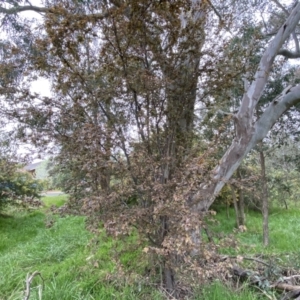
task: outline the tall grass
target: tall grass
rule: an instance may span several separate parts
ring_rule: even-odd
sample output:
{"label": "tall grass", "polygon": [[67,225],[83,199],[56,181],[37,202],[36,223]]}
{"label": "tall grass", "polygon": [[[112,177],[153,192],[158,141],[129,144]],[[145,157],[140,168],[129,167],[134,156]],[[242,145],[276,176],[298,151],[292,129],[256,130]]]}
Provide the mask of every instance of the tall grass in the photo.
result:
{"label": "tall grass", "polygon": [[239,289],[238,291],[234,291],[232,288],[228,287],[221,283],[217,281],[205,287],[201,290],[198,292],[198,296],[194,299],[197,300],[204,300],[202,299],[209,300],[256,300],[263,299],[256,293],[252,290],[250,290],[246,285],[245,288]]}
{"label": "tall grass", "polygon": [[[37,271],[41,272],[44,282],[44,287],[42,294],[42,300],[98,299],[162,299],[161,293],[154,289],[150,289],[148,285],[142,281],[142,276],[138,273],[144,271],[146,261],[142,256],[142,251],[137,246],[133,249],[127,249],[133,241],[134,237],[130,237],[128,241],[116,241],[104,235],[98,239],[85,229],[85,217],[69,216],[62,218],[47,216],[41,211],[28,212],[14,211],[13,215],[0,217],[0,300],[16,300],[22,299],[26,275]],[[30,300],[38,300],[41,290],[42,280],[36,276],[31,285],[31,293]],[[135,276],[125,276],[126,271],[135,271]],[[120,276],[120,272],[124,272],[124,278]]]}
{"label": "tall grass", "polygon": [[300,255],[299,251],[300,247],[300,239],[298,238],[300,235],[300,209],[296,207],[291,207],[288,210],[276,207],[271,209],[269,217],[269,225],[270,243],[268,247],[263,247],[262,236],[262,216],[260,212],[248,211],[246,214],[246,223],[247,231],[243,232],[236,231],[234,210],[230,208],[228,218],[226,210],[220,210],[215,217],[216,221],[210,223],[210,230],[217,234],[216,240],[222,239],[224,236],[233,235],[239,242],[237,248],[222,248],[221,252],[225,254],[262,255],[269,257],[273,257],[284,262],[293,261],[293,267],[300,267]]}
{"label": "tall grass", "polygon": [[[31,295],[30,300],[39,300],[42,291],[42,300],[71,299],[93,300],[104,299],[148,299],[159,300],[164,298],[160,292],[145,281],[144,273],[147,266],[147,262],[134,234],[123,240],[115,240],[103,234],[96,236],[85,229],[85,217],[69,216],[62,218],[51,215],[47,215],[46,210],[52,205],[60,206],[67,200],[65,195],[44,197],[45,208],[39,211],[29,212],[14,210],[0,216],[0,300],[13,300],[22,299],[24,288],[24,282],[27,275],[37,271],[41,272],[44,282],[39,277],[35,278],[31,285]],[[234,230],[234,211],[230,209],[228,218],[225,210],[217,213],[215,222],[209,223],[210,230],[216,233],[215,238],[219,243],[225,236],[233,234],[239,242],[239,247],[233,248],[229,247],[220,249],[221,253],[249,255],[262,254],[288,263],[293,262],[294,267],[300,266],[300,256],[299,252],[300,242],[297,238],[300,234],[299,209],[293,208],[288,210],[271,209],[270,218],[270,247],[266,248],[262,247],[262,218],[259,213],[247,212],[247,231],[242,233]],[[236,300],[259,299],[256,292],[246,288],[242,288],[237,292],[219,282],[215,282],[199,290],[193,299],[222,300],[231,299]],[[40,289],[44,283],[44,290]]]}

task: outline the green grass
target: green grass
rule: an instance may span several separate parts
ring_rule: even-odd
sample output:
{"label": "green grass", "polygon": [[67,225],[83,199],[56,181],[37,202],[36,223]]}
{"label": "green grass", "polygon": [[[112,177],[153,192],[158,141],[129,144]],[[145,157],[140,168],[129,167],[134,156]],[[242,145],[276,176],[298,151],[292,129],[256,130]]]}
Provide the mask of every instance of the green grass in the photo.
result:
{"label": "green grass", "polygon": [[[13,300],[22,299],[24,288],[24,282],[27,275],[37,271],[41,272],[44,280],[44,288],[42,292],[42,300],[70,299],[94,300],[105,299],[144,299],[159,300],[164,298],[160,292],[154,288],[150,288],[144,277],[147,261],[143,255],[142,248],[137,242],[137,235],[133,234],[125,239],[121,240],[112,239],[103,233],[99,236],[94,235],[85,229],[85,217],[69,216],[61,218],[46,213],[52,205],[61,206],[68,200],[66,195],[42,197],[46,208],[30,212],[9,209],[6,214],[0,215],[0,300]],[[300,242],[297,238],[300,234],[299,208],[293,208],[286,210],[275,208],[270,212],[270,246],[266,248],[262,246],[262,219],[261,214],[254,212],[247,212],[247,231],[242,233],[234,231],[235,224],[234,211],[230,210],[230,219],[226,215],[226,211],[220,210],[215,217],[216,222],[210,222],[210,230],[218,234],[215,238],[219,243],[225,236],[234,235],[239,242],[239,248],[225,247],[219,250],[223,253],[250,256],[260,254],[269,257],[288,263],[293,263],[293,267],[300,267],[300,256],[299,252]],[[240,287],[237,291],[218,282],[200,289],[194,299],[220,300],[227,299],[240,300],[261,299],[256,291],[245,287]],[[38,300],[42,282],[41,278],[37,277],[32,282],[30,300]]]}
{"label": "green grass", "polygon": [[205,287],[200,291],[199,292],[199,296],[196,297],[195,300],[203,300],[201,299],[210,300],[256,300],[263,299],[256,293],[252,290],[245,286],[246,287],[238,290],[240,291],[234,291],[232,288],[224,286],[223,284],[217,281],[213,283],[212,284]]}
{"label": "green grass", "polygon": [[68,198],[68,195],[64,194],[60,195],[54,196],[46,196],[42,197],[42,200],[45,206],[46,207],[48,208],[54,205],[58,207],[59,207],[65,204]]}
{"label": "green grass", "polygon": [[210,223],[210,229],[220,235],[218,236],[233,234],[239,242],[239,245],[238,249],[230,248],[224,248],[220,250],[226,254],[248,254],[246,255],[262,254],[268,256],[276,256],[281,259],[285,260],[291,257],[296,258],[300,265],[300,255],[299,251],[300,247],[300,239],[298,238],[300,235],[300,209],[295,207],[287,210],[280,208],[275,208],[271,209],[269,217],[269,227],[270,243],[268,247],[264,247],[262,241],[262,215],[258,212],[250,211],[246,213],[246,222],[247,232],[235,232],[235,214],[233,209],[229,209],[229,219],[227,216],[225,210],[222,210],[217,213],[216,218],[217,222]]}
{"label": "green grass", "polygon": [[[85,229],[85,217],[69,216],[62,218],[51,215],[45,215],[42,211],[24,212],[15,210],[9,212],[12,215],[0,216],[0,300],[22,300],[26,275],[38,270],[42,274],[45,286],[42,296],[43,300],[54,300],[59,299],[63,300],[74,299],[90,300],[111,299],[162,299],[161,294],[154,289],[150,289],[142,279],[142,273],[145,269],[146,261],[143,257],[142,249],[138,247],[133,247],[134,235],[123,241],[118,241],[103,235],[98,239]],[[38,293],[42,280],[36,276],[32,283],[30,300],[39,300]],[[60,204],[62,200],[61,196],[46,198],[47,204]],[[125,276],[131,270],[133,275]],[[119,276],[123,271],[124,276]]]}
{"label": "green grass", "polygon": [[[282,208],[274,207],[270,210],[269,219],[269,231],[270,243],[268,247],[263,247],[262,232],[262,214],[254,211],[246,211],[246,223],[247,231],[243,232],[236,230],[234,209],[229,209],[229,216],[228,218],[226,209],[219,209],[213,219],[208,220],[209,228],[213,235],[216,244],[224,243],[224,246],[219,248],[219,253],[236,256],[241,255],[245,257],[255,257],[268,263],[271,267],[269,271],[273,272],[275,277],[280,274],[281,270],[291,268],[296,269],[300,268],[300,238],[300,211],[299,207],[291,207],[287,210]],[[261,291],[252,290],[248,287],[240,288],[234,293],[232,288],[226,287],[218,282],[216,282],[211,285],[204,288],[199,294],[201,295],[199,299],[212,299],[216,300],[227,299],[241,300],[248,299],[267,299],[267,296],[262,295]],[[252,269],[254,261],[244,260],[240,267]],[[235,247],[233,243],[223,242],[229,237],[232,240],[238,241]],[[202,238],[207,239],[204,233]]]}

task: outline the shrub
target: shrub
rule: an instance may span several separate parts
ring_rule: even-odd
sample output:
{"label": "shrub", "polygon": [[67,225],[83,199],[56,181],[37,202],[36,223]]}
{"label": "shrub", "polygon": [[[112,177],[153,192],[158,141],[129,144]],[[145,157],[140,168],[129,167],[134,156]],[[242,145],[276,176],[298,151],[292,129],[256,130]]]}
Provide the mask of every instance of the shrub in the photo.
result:
{"label": "shrub", "polygon": [[14,162],[4,158],[0,158],[0,211],[7,203],[13,204],[22,202],[28,198],[32,199],[41,197],[41,193],[43,189],[43,184],[39,180],[35,180],[32,175],[26,172],[20,170],[18,165]]}

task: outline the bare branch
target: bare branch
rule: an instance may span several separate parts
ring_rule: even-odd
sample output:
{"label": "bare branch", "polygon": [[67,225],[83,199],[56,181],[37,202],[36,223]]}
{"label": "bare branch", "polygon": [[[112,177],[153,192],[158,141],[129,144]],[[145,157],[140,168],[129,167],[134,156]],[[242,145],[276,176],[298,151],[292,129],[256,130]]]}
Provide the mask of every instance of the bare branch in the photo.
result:
{"label": "bare branch", "polygon": [[44,286],[44,280],[40,272],[36,271],[35,272],[34,271],[30,277],[28,273],[27,275],[26,282],[25,281],[26,286],[24,300],[28,300],[30,296],[30,287],[31,283],[34,278],[34,277],[39,276],[42,280]]}
{"label": "bare branch", "polygon": [[[55,9],[51,8],[41,7],[29,5],[25,6],[17,6],[9,8],[5,8],[1,6],[0,7],[0,14],[2,13],[3,14],[12,15],[27,11],[30,11],[38,13],[46,13],[59,14]],[[111,9],[106,12],[102,13],[89,14],[85,15],[80,14],[74,15],[72,15],[72,18],[79,19],[85,18],[92,19],[96,19],[101,20],[106,18],[109,17],[116,8],[112,7]]]}
{"label": "bare branch", "polygon": [[26,11],[31,11],[39,13],[44,13],[51,12],[50,9],[49,9],[45,7],[41,7],[28,5],[29,6],[18,6],[7,9],[3,7],[0,6],[0,13],[2,13],[10,15],[15,14]]}
{"label": "bare branch", "polygon": [[[300,52],[298,48],[298,51],[295,52],[287,50],[288,49],[281,49],[278,53],[278,55],[281,55],[289,59],[293,59],[300,58]],[[299,45],[298,46],[299,48]]]}
{"label": "bare branch", "polygon": [[210,5],[214,12],[217,16],[219,19],[222,24],[223,22],[222,17],[221,16],[217,9],[215,7],[210,0],[207,0],[208,4]]}
{"label": "bare branch", "polygon": [[[278,54],[285,56],[286,58],[296,58],[300,57],[299,42],[299,41],[295,32],[295,29],[292,34],[295,44],[296,49],[296,53],[293,53],[287,50],[283,49],[281,51],[280,50]],[[280,8],[281,8],[286,15],[289,16],[289,13],[287,9],[277,0],[271,0]],[[295,55],[299,55],[297,56],[295,57]]]}
{"label": "bare branch", "polygon": [[[248,90],[244,95],[240,109],[238,114],[240,118],[243,122],[244,126],[251,127],[252,117],[254,113],[254,109],[257,104],[260,97],[262,93],[266,83],[268,79],[268,75],[271,69],[273,62],[281,47],[286,40],[294,30],[298,23],[300,18],[300,3],[298,3],[296,7],[292,12],[280,29],[271,43],[263,55],[256,73],[255,78]],[[244,114],[248,114],[248,122],[243,121]]]}
{"label": "bare branch", "polygon": [[291,86],[283,91],[279,96],[275,98],[275,101],[272,101],[256,123],[255,128],[255,132],[251,141],[255,144],[263,139],[281,115],[287,111],[288,109],[297,104],[300,103],[300,85],[295,85],[297,86],[291,87]]}
{"label": "bare branch", "polygon": [[267,263],[259,259],[251,257],[239,256],[240,257],[236,256],[225,256],[221,258],[223,260],[221,261],[228,259],[228,258],[231,259],[235,259],[239,258],[245,260],[254,261],[264,265],[268,267],[271,267],[270,264]]}
{"label": "bare branch", "polygon": [[299,41],[295,32],[295,31],[292,33],[295,44],[296,50],[296,52],[299,52]]}
{"label": "bare branch", "polygon": [[298,274],[296,275],[295,275],[290,276],[286,277],[281,278],[286,281],[288,281],[295,278],[300,278],[300,275]]}
{"label": "bare branch", "polygon": [[271,0],[280,8],[288,15],[289,15],[289,13],[287,9],[277,0]]}

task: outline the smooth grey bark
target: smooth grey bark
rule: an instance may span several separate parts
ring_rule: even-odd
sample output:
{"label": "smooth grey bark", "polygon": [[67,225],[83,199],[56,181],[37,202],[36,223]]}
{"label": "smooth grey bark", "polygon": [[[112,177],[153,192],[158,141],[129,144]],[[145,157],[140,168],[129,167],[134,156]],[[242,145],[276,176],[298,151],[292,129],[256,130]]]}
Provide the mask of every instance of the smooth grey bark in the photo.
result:
{"label": "smooth grey bark", "polygon": [[[295,44],[296,51],[294,52],[292,52],[286,49],[281,49],[278,53],[278,55],[281,55],[287,58],[293,59],[295,58],[299,58],[300,56],[299,42],[295,31],[294,30],[292,34]],[[289,11],[277,0],[272,0],[288,17],[289,15]]]}
{"label": "smooth grey bark", "polygon": [[256,106],[262,94],[268,79],[275,58],[284,43],[292,33],[299,22],[300,18],[300,3],[298,3],[267,48],[261,59],[253,81],[243,97],[238,113],[233,116],[236,127],[236,136],[231,145],[222,158],[219,164],[214,169],[210,181],[206,184],[201,186],[198,192],[190,198],[194,210],[207,210],[214,201],[216,197],[223,187],[240,165],[243,159],[255,145],[265,137],[274,124],[282,114],[294,105],[300,102],[300,85],[287,87],[267,108],[258,120],[254,123],[254,115]]}

